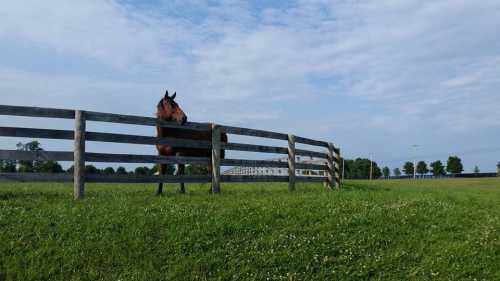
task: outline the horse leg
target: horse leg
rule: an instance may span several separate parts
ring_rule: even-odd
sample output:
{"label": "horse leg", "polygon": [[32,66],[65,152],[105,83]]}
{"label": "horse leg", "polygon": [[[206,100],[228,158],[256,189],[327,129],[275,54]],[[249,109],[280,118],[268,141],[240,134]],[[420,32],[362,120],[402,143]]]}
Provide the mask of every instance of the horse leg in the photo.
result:
{"label": "horse leg", "polygon": [[[160,176],[165,175],[166,171],[166,164],[160,164],[159,167],[159,174]],[[161,195],[163,190],[163,182],[160,182],[157,190],[156,195]]]}
{"label": "horse leg", "polygon": [[[181,176],[185,174],[185,165],[183,164],[178,164],[177,170],[177,175]],[[184,182],[181,182],[180,185],[180,193],[185,193],[185,186]]]}
{"label": "horse leg", "polygon": [[[209,178],[213,177],[212,172],[212,166],[210,163],[208,166],[208,175],[211,177]],[[208,192],[211,193],[212,193],[213,189],[212,187],[212,183],[210,181],[209,185],[210,187]]]}
{"label": "horse leg", "polygon": [[[177,176],[181,176],[184,175],[185,171],[185,165],[183,164],[177,164],[176,174]],[[180,188],[179,192],[181,193],[185,193],[185,187],[184,182],[181,182],[180,184]],[[176,153],[176,156],[180,156],[180,153]]]}

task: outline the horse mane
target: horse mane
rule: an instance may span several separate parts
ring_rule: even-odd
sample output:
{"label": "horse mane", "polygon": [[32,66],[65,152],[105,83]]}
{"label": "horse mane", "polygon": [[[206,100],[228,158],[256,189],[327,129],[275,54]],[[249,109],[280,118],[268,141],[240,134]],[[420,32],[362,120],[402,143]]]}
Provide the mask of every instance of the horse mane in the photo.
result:
{"label": "horse mane", "polygon": [[162,101],[160,100],[157,106],[157,110],[155,115],[156,115],[157,118],[159,118],[160,114],[160,107],[162,107]]}

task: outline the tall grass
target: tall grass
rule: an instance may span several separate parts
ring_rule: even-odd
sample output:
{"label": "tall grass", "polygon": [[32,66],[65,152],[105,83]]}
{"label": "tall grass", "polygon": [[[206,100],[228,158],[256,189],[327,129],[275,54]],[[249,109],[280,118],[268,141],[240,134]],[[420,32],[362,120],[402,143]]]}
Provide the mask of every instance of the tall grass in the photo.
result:
{"label": "tall grass", "polygon": [[176,193],[177,185],[169,185],[169,192],[161,197],[154,197],[154,185],[124,185],[88,184],[85,201],[77,202],[72,201],[72,186],[67,184],[20,184],[0,183],[0,280],[500,280],[500,179],[458,180],[443,180],[351,181],[339,192],[326,192],[320,184],[299,184],[295,193],[288,193],[286,184],[223,184],[221,195],[208,195],[208,185],[190,184],[186,195]]}

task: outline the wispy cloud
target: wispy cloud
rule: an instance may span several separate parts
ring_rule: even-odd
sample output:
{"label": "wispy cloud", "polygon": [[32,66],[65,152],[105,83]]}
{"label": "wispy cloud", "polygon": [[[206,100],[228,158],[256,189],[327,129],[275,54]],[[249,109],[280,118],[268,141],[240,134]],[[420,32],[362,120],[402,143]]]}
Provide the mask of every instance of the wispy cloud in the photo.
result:
{"label": "wispy cloud", "polygon": [[[436,131],[440,131],[440,143],[479,129],[499,128],[500,96],[497,92],[500,85],[500,40],[497,33],[500,22],[500,2],[492,0],[478,1],[459,0],[419,1],[415,0],[395,1],[266,1],[207,0],[171,1],[101,1],[93,0],[40,2],[40,1],[5,2],[0,8],[0,47],[10,45],[0,72],[2,93],[17,93],[1,98],[6,103],[45,103],[61,107],[80,105],[94,109],[99,108],[117,112],[129,111],[138,114],[149,114],[151,106],[166,87],[179,91],[183,104],[194,119],[219,121],[251,126],[261,124],[269,128],[275,127],[337,140],[355,153],[365,153],[362,147],[378,141],[398,142],[390,138],[397,136],[415,137],[424,142]],[[24,64],[17,64],[6,56],[28,57],[42,50],[45,57],[20,60]],[[349,137],[363,132],[363,140],[350,147]],[[60,70],[70,68],[75,71],[51,73],[57,63]],[[25,64],[38,61],[39,67],[34,70]],[[317,130],[306,124],[317,124]]]}

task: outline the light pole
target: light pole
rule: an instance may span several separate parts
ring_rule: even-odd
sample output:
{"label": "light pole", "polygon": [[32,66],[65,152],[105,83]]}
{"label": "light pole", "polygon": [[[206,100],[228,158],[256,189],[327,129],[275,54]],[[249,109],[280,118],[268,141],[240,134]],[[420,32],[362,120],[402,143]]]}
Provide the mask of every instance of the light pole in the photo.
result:
{"label": "light pole", "polygon": [[416,179],[416,159],[417,149],[419,145],[414,144],[413,146],[412,144],[412,148],[414,148],[414,152],[413,163],[414,169],[413,178]]}
{"label": "light pole", "polygon": [[373,178],[373,164],[372,157],[370,154],[370,180],[374,179]]}
{"label": "light pole", "polygon": [[343,184],[344,183],[345,175],[345,160],[346,159],[342,158],[342,179],[341,183]]}

